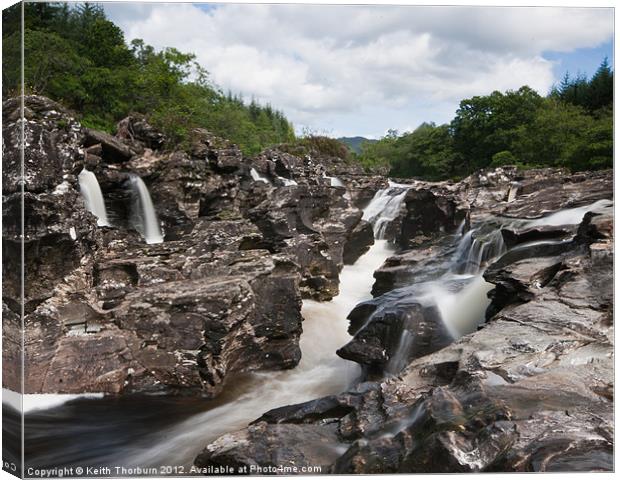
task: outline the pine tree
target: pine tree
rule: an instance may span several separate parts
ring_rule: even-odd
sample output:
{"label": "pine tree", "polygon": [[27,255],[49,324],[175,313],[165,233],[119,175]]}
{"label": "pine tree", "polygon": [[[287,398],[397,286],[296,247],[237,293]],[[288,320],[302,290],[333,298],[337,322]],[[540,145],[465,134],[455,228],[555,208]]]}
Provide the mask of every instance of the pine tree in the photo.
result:
{"label": "pine tree", "polygon": [[607,57],[606,56],[589,83],[588,94],[588,110],[593,111],[599,109],[613,103],[613,73],[609,65]]}

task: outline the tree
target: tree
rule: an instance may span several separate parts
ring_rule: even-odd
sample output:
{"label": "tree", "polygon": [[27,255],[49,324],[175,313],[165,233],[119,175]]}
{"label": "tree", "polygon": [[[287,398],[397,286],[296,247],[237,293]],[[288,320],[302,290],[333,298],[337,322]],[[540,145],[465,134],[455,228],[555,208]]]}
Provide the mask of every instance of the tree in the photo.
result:
{"label": "tree", "polygon": [[608,63],[607,57],[606,56],[590,81],[588,91],[588,108],[593,111],[612,104],[613,102],[613,73]]}
{"label": "tree", "polygon": [[456,157],[461,164],[456,166],[456,171],[463,174],[490,165],[495,154],[502,151],[511,150],[511,144],[515,133],[521,126],[531,122],[538,108],[542,102],[542,98],[531,88],[525,86],[516,91],[509,91],[504,94],[496,91],[487,96],[479,96],[468,99],[462,101],[450,126],[452,132]]}

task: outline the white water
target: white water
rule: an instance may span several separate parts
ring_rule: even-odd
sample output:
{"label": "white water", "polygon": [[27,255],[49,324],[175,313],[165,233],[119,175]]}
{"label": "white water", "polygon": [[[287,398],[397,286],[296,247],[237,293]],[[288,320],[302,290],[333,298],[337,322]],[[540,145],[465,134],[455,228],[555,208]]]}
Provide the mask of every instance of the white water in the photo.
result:
{"label": "white water", "polygon": [[72,394],[22,394],[3,388],[2,391],[2,402],[9,405],[19,412],[23,410],[23,414],[38,410],[44,410],[49,409],[79,398],[89,398],[94,399],[99,398],[103,398],[104,394],[100,393]]}
{"label": "white water", "polygon": [[98,218],[97,223],[100,226],[109,226],[108,217],[101,189],[97,179],[94,173],[84,168],[78,176],[80,191],[84,199],[87,209]]}
{"label": "white water", "polygon": [[255,168],[251,168],[250,173],[251,176],[254,181],[258,181],[263,182],[267,184],[270,184],[269,180],[263,176],[258,173]]}
{"label": "white water", "polygon": [[592,204],[580,207],[562,210],[547,216],[527,222],[529,226],[556,226],[576,224],[580,223],[587,212],[600,213],[613,212],[613,201],[609,200],[600,200]]}
{"label": "white water", "polygon": [[159,221],[147,187],[143,181],[138,175],[130,174],[129,179],[130,188],[134,197],[131,217],[134,228],[143,236],[147,244],[163,243],[163,236],[160,227]]}
{"label": "white water", "polygon": [[[483,322],[485,311],[490,302],[486,294],[494,287],[483,279],[485,267],[506,252],[500,230],[503,226],[480,239],[474,238],[478,231],[475,227],[462,235],[453,259],[454,267],[437,281],[424,285],[420,290],[425,292],[425,300],[436,305],[447,328],[455,339],[472,332]],[[572,225],[580,223],[587,212],[601,213],[610,212],[613,207],[613,202],[609,200],[601,200],[589,205],[562,210],[542,218],[523,222],[517,221],[527,227]],[[467,278],[471,277],[463,289],[452,291],[447,287],[451,281]],[[515,246],[515,249],[528,247],[533,245],[559,243],[566,240],[543,240]],[[458,267],[464,274],[452,273]]]}
{"label": "white water", "polygon": [[[345,391],[361,373],[358,365],[338,357],[335,351],[350,341],[347,316],[359,302],[372,298],[370,292],[374,281],[373,272],[380,267],[392,251],[385,240],[378,240],[354,265],[344,266],[340,274],[340,294],[329,302],[303,301],[302,314],[304,319],[300,347],[303,355],[298,366],[290,371],[253,373],[243,386],[229,385],[227,389],[239,387],[243,393],[237,398],[211,410],[195,415],[164,432],[157,432],[155,443],[128,453],[128,458],[121,460],[120,464],[137,465],[161,465],[164,458],[166,463],[178,465],[189,465],[204,446],[222,435],[244,428],[250,422],[269,410],[278,407],[294,404]],[[372,201],[368,208],[376,208]]]}
{"label": "white water", "polygon": [[509,203],[513,202],[516,198],[517,196],[518,190],[521,186],[519,182],[512,182],[509,189],[507,201]]}
{"label": "white water", "polygon": [[487,293],[495,286],[485,281],[481,272],[473,277],[469,283],[461,290],[457,292],[451,292],[443,288],[439,285],[434,293],[437,306],[439,310],[444,323],[454,339],[459,338],[474,331],[477,327],[483,323],[486,310],[491,301],[487,297]]}
{"label": "white water", "polygon": [[294,180],[290,179],[289,179],[279,176],[277,177],[283,182],[284,186],[295,186],[299,184]]}
{"label": "white water", "polygon": [[368,221],[373,224],[373,229],[375,238],[380,239],[384,237],[388,224],[398,216],[402,203],[407,192],[411,185],[406,185],[394,184],[391,182],[388,188],[377,191],[371,202],[364,211],[362,219]]}
{"label": "white water", "polygon": [[339,178],[331,176],[328,176],[326,172],[323,172],[323,177],[330,180],[330,186],[335,187],[342,187],[345,185],[344,184]]}

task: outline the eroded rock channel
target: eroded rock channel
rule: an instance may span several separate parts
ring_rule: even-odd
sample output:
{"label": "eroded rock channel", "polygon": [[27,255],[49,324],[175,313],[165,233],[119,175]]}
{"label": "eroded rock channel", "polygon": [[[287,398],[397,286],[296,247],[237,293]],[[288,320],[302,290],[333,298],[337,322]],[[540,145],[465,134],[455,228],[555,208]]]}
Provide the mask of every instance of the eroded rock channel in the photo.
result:
{"label": "eroded rock channel", "polygon": [[[611,470],[613,466],[613,192],[611,171],[576,173],[550,169],[519,171],[511,166],[480,172],[458,182],[389,181],[382,172],[365,173],[360,166],[317,154],[298,157],[276,147],[248,159],[233,144],[197,129],[187,150],[165,151],[161,135],[138,116],[122,120],[115,136],[83,128],[67,110],[43,97],[26,97],[25,245],[27,258],[25,311],[27,435],[32,439],[25,461],[35,466],[97,464],[214,466],[320,466],[323,473]],[[17,101],[5,101],[4,214],[3,249],[19,252],[19,178],[14,175],[21,124],[11,120]],[[19,296],[14,278],[5,274],[3,305],[5,366],[19,356]],[[17,390],[19,378],[6,369],[3,388]],[[92,393],[98,398],[58,397]]]}

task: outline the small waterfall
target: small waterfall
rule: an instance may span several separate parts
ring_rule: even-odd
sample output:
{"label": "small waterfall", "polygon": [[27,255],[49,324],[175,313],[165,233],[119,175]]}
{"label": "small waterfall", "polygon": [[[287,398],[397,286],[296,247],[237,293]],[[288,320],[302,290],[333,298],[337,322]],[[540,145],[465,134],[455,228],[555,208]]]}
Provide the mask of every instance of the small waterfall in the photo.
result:
{"label": "small waterfall", "polygon": [[592,204],[558,211],[550,215],[537,219],[529,221],[527,225],[532,227],[537,226],[557,226],[575,224],[580,223],[587,212],[600,213],[613,212],[613,201],[604,199]]}
{"label": "small waterfall", "polygon": [[294,180],[292,179],[283,178],[285,177],[278,176],[278,180],[279,179],[283,182],[284,186],[295,186],[299,184]]}
{"label": "small waterfall", "polygon": [[[202,446],[225,434],[242,428],[261,414],[272,408],[299,403],[323,396],[336,394],[348,388],[359,375],[359,366],[337,356],[335,351],[351,339],[347,331],[349,323],[346,317],[359,302],[373,298],[370,292],[374,281],[373,272],[380,267],[392,252],[386,240],[379,240],[352,265],[345,265],[340,274],[340,293],[329,302],[320,302],[308,299],[303,300],[302,309],[304,328],[300,341],[302,353],[301,361],[294,369],[282,371],[250,373],[242,385],[230,385],[229,389],[237,388],[240,393],[229,401],[192,417],[163,431],[152,432],[148,448],[124,449],[114,460],[118,463],[130,465],[156,465],[167,464],[190,465]],[[377,208],[376,202],[371,202],[365,210]]]}
{"label": "small waterfall", "polygon": [[323,172],[323,177],[330,180],[330,186],[333,187],[344,187],[344,184],[339,178],[331,176],[328,176],[326,172]]}
{"label": "small waterfall", "polygon": [[376,239],[382,239],[384,236],[389,223],[398,216],[403,200],[411,186],[407,185],[390,184],[388,188],[377,191],[370,203],[364,210],[362,219],[370,222],[373,226],[374,235]]}
{"label": "small waterfall", "polygon": [[251,168],[250,170],[250,174],[253,180],[259,182],[263,182],[267,184],[270,184],[269,180],[263,176],[258,173],[255,168]]}
{"label": "small waterfall", "polygon": [[163,236],[160,227],[158,218],[155,210],[147,187],[141,178],[135,174],[129,174],[129,185],[133,198],[133,202],[131,208],[131,221],[133,226],[144,238],[147,244],[159,243],[163,242]]}
{"label": "small waterfall", "polygon": [[406,328],[403,328],[400,337],[399,342],[395,351],[391,356],[385,369],[386,373],[393,375],[398,374],[407,364],[408,354],[414,342],[414,334]]}
{"label": "small waterfall", "polygon": [[500,228],[495,229],[489,233],[485,234],[481,233],[479,229],[475,228],[464,233],[458,243],[452,262],[452,271],[463,274],[477,274],[484,265],[502,255],[506,250]]}
{"label": "small waterfall", "polygon": [[518,182],[511,182],[511,183],[507,198],[507,202],[509,203],[513,202],[516,198],[518,194],[518,191],[521,186],[522,185]]}
{"label": "small waterfall", "polygon": [[98,218],[97,223],[100,226],[108,226],[110,225],[108,220],[107,213],[101,189],[96,177],[94,173],[84,168],[78,176],[80,191],[84,199],[87,209]]}

